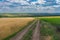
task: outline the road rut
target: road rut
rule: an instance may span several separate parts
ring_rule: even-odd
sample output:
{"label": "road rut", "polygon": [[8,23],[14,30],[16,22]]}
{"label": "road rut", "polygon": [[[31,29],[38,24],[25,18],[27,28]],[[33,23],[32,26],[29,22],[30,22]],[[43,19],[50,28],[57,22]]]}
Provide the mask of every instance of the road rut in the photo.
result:
{"label": "road rut", "polygon": [[40,23],[38,19],[36,26],[36,27],[33,33],[32,40],[40,40],[40,30],[39,32],[40,28]]}
{"label": "road rut", "polygon": [[31,27],[35,24],[36,20],[33,22],[33,23],[26,28],[24,29],[15,36],[10,39],[11,40],[21,40],[23,37],[28,31],[30,27]]}

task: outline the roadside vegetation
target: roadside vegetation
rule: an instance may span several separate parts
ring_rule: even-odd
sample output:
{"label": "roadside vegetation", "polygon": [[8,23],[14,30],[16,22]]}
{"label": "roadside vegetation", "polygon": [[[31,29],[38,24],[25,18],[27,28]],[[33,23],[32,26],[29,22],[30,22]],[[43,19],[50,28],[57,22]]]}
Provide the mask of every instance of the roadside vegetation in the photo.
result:
{"label": "roadside vegetation", "polygon": [[41,31],[42,38],[43,36],[45,40],[60,40],[60,18],[41,18],[40,21],[41,19],[41,24],[42,26],[40,31]]}

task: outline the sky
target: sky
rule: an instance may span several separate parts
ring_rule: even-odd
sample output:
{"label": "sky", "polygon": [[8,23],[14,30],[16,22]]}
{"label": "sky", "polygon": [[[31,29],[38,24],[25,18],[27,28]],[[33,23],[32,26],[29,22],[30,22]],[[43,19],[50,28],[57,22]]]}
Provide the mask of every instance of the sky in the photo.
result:
{"label": "sky", "polygon": [[0,0],[0,13],[60,13],[60,0]]}

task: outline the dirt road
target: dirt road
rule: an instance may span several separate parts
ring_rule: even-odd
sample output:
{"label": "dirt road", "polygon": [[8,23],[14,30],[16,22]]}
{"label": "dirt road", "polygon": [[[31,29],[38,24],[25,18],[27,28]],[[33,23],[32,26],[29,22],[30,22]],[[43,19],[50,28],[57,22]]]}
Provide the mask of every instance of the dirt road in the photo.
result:
{"label": "dirt road", "polygon": [[34,25],[36,21],[33,22],[33,23],[26,28],[24,29],[15,36],[10,39],[11,40],[21,40],[23,37],[28,31],[31,26],[32,28],[32,25]]}
{"label": "dirt road", "polygon": [[40,28],[40,23],[38,19],[36,26],[36,27],[33,33],[32,40],[40,40],[40,30],[39,32]]}

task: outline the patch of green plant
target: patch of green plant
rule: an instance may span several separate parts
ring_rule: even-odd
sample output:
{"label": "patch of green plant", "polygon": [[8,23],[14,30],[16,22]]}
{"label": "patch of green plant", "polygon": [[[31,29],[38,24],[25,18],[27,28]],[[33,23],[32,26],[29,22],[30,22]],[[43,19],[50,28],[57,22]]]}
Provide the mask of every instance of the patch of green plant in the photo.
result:
{"label": "patch of green plant", "polygon": [[31,31],[30,29],[26,36],[23,37],[23,40],[31,40],[32,33],[32,29]]}
{"label": "patch of green plant", "polygon": [[60,37],[59,36],[55,34],[55,36],[54,34],[52,40],[60,40]]}
{"label": "patch of green plant", "polygon": [[24,36],[22,39],[23,40],[31,40],[33,34],[33,30],[34,30],[36,26],[35,27],[36,23],[35,23],[28,31]]}
{"label": "patch of green plant", "polygon": [[54,28],[53,30],[50,26],[49,28],[46,24],[47,27],[43,26],[40,28],[41,35],[46,36],[55,34],[54,33]]}
{"label": "patch of green plant", "polygon": [[[50,27],[48,26],[48,28],[46,28],[44,26],[41,27],[41,33],[42,35],[47,35],[47,34],[52,36],[52,40],[60,40],[60,32],[58,32],[59,30],[58,29],[60,29],[60,18],[41,18],[41,20],[45,21],[46,22],[50,23],[47,25],[52,24],[53,26],[51,26]],[[42,22],[41,22],[42,23]],[[43,25],[43,24],[42,25]],[[57,30],[58,30],[58,31]]]}

